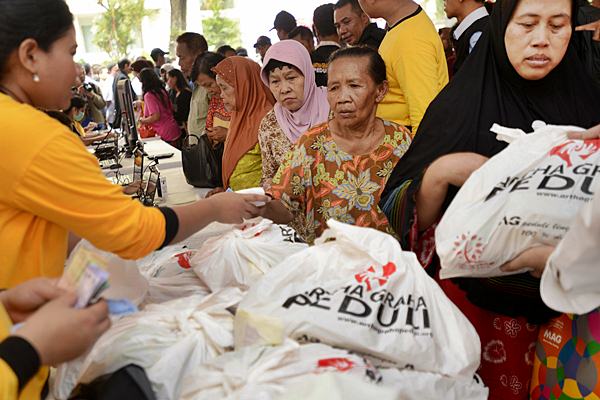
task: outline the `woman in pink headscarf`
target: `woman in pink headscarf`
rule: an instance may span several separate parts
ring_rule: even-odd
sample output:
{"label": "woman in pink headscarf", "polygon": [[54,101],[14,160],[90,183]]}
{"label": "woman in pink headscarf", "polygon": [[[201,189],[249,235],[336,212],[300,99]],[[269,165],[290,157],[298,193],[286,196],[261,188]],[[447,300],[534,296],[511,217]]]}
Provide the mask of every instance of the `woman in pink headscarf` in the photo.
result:
{"label": "woman in pink headscarf", "polygon": [[265,56],[261,73],[262,80],[269,88],[277,101],[273,109],[265,115],[261,123],[258,134],[262,158],[262,184],[265,189],[269,188],[273,177],[279,168],[287,152],[292,149],[302,134],[314,127],[327,121],[330,109],[327,99],[327,88],[317,87],[315,80],[315,74],[309,53],[301,44],[293,40],[284,40],[270,47]]}

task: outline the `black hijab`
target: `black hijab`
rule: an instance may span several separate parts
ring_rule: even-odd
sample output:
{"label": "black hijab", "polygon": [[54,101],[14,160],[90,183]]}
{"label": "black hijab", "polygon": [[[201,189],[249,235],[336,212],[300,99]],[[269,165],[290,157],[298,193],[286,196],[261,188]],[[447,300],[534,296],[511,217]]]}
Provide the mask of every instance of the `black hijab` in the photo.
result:
{"label": "black hijab", "polygon": [[[560,64],[546,77],[538,81],[528,81],[520,77],[511,65],[506,52],[504,41],[505,31],[519,0],[503,0],[494,8],[488,28],[482,35],[478,44],[459,72],[430,105],[425,114],[412,146],[396,166],[387,184],[383,197],[405,180],[417,178],[428,165],[440,156],[451,153],[469,151],[488,156],[495,155],[507,145],[499,142],[489,130],[494,123],[530,132],[532,121],[541,120],[550,124],[573,125],[588,128],[600,122],[600,88],[595,85],[577,57],[576,51],[571,44]],[[577,13],[574,5],[572,24],[574,30]],[[575,36],[579,32],[573,32],[571,43]]]}
{"label": "black hijab", "polygon": [[[412,145],[395,167],[383,193],[380,205],[398,234],[404,247],[408,249],[410,228],[414,220],[414,196],[420,185],[422,175],[427,166],[442,155],[458,152],[474,152],[490,157],[507,147],[505,143],[497,141],[495,135],[489,130],[494,123],[530,132],[532,121],[541,120],[550,124],[573,125],[588,128],[600,123],[600,89],[592,80],[577,57],[573,44],[577,34],[574,30],[569,47],[561,63],[543,79],[536,81],[529,81],[520,77],[511,65],[506,52],[504,38],[507,26],[520,0],[503,0],[494,7],[489,24],[472,53],[454,78],[431,103],[424,116]],[[527,274],[512,277],[489,279],[460,279],[460,286],[467,291],[470,300],[480,306],[508,315],[515,314],[526,315],[533,321],[546,312],[538,293],[539,282]],[[517,287],[528,286],[531,290],[529,294],[537,298],[528,302],[531,310],[524,310],[523,304],[515,297],[515,304],[509,305],[505,299],[496,302],[489,286],[499,287],[498,296],[502,297],[510,280]],[[576,25],[577,6],[573,1],[572,22],[573,31]],[[459,189],[453,187],[446,200],[446,208]],[[400,192],[403,200],[396,200]]]}

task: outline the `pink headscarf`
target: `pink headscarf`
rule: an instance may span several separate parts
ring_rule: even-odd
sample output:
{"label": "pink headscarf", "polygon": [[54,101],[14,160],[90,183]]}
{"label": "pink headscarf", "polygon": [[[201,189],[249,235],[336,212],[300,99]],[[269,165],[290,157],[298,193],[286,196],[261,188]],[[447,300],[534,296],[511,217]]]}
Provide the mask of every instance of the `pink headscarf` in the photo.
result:
{"label": "pink headscarf", "polygon": [[315,126],[328,121],[330,108],[327,98],[327,89],[323,87],[317,87],[315,81],[315,73],[309,53],[303,45],[294,40],[283,40],[271,46],[265,56],[261,73],[261,78],[265,85],[269,86],[268,74],[265,68],[272,59],[290,64],[298,68],[304,77],[304,102],[300,109],[294,112],[290,111],[277,102],[274,107],[277,120],[284,133],[295,144],[303,133]]}

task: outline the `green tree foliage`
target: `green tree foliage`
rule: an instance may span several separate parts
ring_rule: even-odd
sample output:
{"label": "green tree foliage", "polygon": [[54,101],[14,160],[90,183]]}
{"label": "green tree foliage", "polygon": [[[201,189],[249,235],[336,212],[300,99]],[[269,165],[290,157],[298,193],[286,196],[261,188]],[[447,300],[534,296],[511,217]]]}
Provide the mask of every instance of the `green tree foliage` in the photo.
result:
{"label": "green tree foliage", "polygon": [[99,16],[94,22],[96,32],[94,42],[96,45],[107,53],[114,59],[121,58],[127,56],[131,47],[141,36],[141,23],[143,18],[154,14],[154,11],[146,10],[144,6],[144,0],[98,0],[98,4],[107,11]]}
{"label": "green tree foliage", "polygon": [[234,48],[241,45],[241,36],[239,26],[239,21],[221,16],[221,12],[223,9],[231,6],[233,2],[230,0],[204,0],[202,9],[207,9],[212,11],[212,16],[203,20],[202,22],[203,28],[203,33],[209,45],[213,45],[216,47],[226,44],[230,45]]}

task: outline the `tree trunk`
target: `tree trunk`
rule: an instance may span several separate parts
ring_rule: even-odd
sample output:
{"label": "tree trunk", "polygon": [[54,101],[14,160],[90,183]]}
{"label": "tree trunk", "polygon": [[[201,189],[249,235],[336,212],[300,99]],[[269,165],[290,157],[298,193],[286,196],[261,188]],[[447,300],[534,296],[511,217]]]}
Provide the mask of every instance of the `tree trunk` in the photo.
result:
{"label": "tree trunk", "polygon": [[174,58],[175,56],[175,39],[182,33],[186,30],[187,10],[187,0],[170,0],[171,10],[171,17],[170,40],[169,49],[171,57]]}

